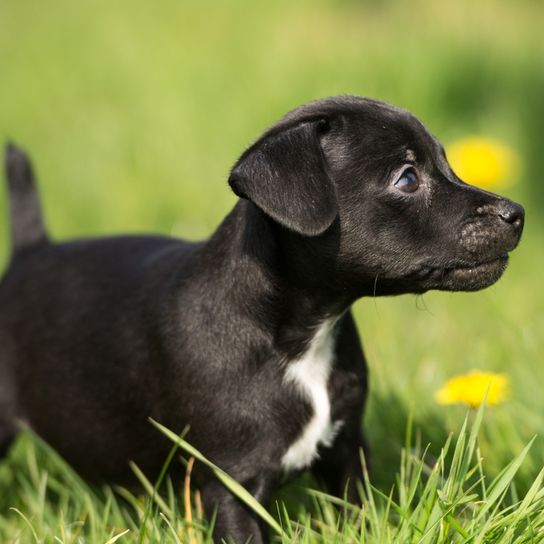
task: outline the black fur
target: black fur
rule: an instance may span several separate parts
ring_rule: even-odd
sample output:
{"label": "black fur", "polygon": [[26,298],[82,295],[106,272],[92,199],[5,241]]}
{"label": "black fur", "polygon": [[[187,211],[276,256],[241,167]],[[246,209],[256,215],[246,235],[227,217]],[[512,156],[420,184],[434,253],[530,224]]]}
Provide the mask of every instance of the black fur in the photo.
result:
{"label": "black fur", "polygon": [[[150,416],[179,433],[189,424],[188,440],[266,504],[272,490],[286,477],[280,460],[314,414],[311,402],[283,378],[288,367],[306,351],[319,325],[335,316],[334,364],[328,383],[332,420],[345,422],[331,446],[321,446],[319,459],[310,467],[338,495],[361,475],[358,449],[364,445],[361,422],[366,391],[366,363],[349,307],[358,297],[423,292],[429,289],[478,290],[495,282],[505,270],[507,253],[517,245],[523,227],[523,209],[510,201],[462,183],[450,169],[440,145],[412,114],[380,102],[356,97],[337,97],[310,103],[291,112],[244,153],[235,166],[228,181],[241,199],[208,241],[196,244],[159,236],[133,236],[59,243],[48,243],[27,158],[11,146],[7,153],[14,255],[0,286],[0,449],[6,449],[19,421],[26,421],[86,477],[123,483],[132,481],[128,463],[132,458],[151,478],[158,473],[171,446],[147,421]],[[257,543],[267,539],[259,521],[204,470],[196,470],[194,477],[208,511],[218,508],[216,535]],[[417,173],[420,188],[407,194],[395,184],[407,166]],[[353,499],[357,498],[352,484],[348,491]]]}
{"label": "black fur", "polygon": [[23,153],[10,143],[6,147],[6,158],[5,163],[9,192],[9,201],[11,220],[12,250],[14,254],[33,247],[47,241],[47,236],[42,217],[41,208],[31,165]]}

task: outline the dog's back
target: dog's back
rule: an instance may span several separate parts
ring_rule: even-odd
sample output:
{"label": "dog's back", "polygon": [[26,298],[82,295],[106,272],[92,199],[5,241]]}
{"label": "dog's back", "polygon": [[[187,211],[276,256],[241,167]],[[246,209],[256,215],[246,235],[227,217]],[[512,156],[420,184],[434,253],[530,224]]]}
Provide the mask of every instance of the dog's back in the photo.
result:
{"label": "dog's back", "polygon": [[[147,400],[161,397],[154,389],[160,387],[160,361],[155,365],[148,364],[155,351],[152,345],[160,343],[159,333],[146,325],[157,320],[156,313],[161,310],[167,312],[168,300],[161,300],[200,245],[158,236],[126,236],[55,244],[50,241],[45,229],[31,165],[24,153],[10,144],[6,153],[6,167],[11,217],[12,257],[0,286],[0,454],[6,450],[15,432],[15,420],[28,421],[39,434],[91,476],[99,458],[102,473],[107,459],[113,471],[123,456],[125,461],[134,453],[134,444],[142,443],[142,465],[146,465],[144,441],[149,439],[133,421],[143,421],[160,409]],[[81,456],[81,441],[86,439],[102,445],[99,455]],[[77,417],[77,413],[86,414],[84,429]],[[123,443],[131,444],[131,452],[124,450]],[[114,436],[118,447],[109,447]],[[26,391],[23,399],[15,391]],[[98,381],[96,375],[110,377]]]}

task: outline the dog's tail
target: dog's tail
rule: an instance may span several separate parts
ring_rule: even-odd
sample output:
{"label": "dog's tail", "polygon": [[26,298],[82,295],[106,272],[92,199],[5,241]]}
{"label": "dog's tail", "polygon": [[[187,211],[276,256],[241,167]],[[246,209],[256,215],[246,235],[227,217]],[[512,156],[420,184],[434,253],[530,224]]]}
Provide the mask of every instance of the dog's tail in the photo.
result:
{"label": "dog's tail", "polygon": [[12,256],[47,242],[48,238],[42,215],[41,207],[31,163],[25,152],[18,148],[13,143],[7,143],[5,151],[5,164],[11,224]]}

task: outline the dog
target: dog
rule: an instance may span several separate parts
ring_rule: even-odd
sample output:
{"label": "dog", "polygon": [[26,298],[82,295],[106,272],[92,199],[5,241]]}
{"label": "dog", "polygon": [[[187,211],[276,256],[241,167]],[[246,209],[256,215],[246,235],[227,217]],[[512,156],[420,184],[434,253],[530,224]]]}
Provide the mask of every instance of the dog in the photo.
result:
{"label": "dog", "polygon": [[[6,153],[13,254],[0,286],[0,448],[4,454],[18,431],[19,422],[26,422],[87,479],[123,483],[131,481],[130,459],[151,477],[158,474],[172,446],[149,422],[150,416],[179,434],[188,426],[187,440],[249,490],[264,505],[280,482],[309,468],[331,493],[357,500],[356,482],[362,477],[360,449],[365,447],[361,423],[367,390],[366,362],[350,308],[359,297],[423,293],[429,290],[475,291],[495,283],[506,269],[508,254],[518,245],[525,219],[521,205],[462,182],[450,168],[442,147],[413,114],[382,102],[360,97],[342,96],[319,100],[293,110],[268,130],[241,155],[230,173],[229,184],[239,200],[207,242],[194,243],[162,236],[127,236],[53,243],[46,233],[29,159],[12,144]],[[258,544],[267,541],[266,531],[257,517],[203,468],[193,474],[207,513],[217,512],[214,537]]]}

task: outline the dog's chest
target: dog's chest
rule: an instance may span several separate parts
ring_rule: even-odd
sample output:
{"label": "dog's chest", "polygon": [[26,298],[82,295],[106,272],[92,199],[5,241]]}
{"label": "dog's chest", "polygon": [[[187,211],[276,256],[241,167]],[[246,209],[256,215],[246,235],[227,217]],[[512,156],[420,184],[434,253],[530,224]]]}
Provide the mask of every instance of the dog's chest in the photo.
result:
{"label": "dog's chest", "polygon": [[284,379],[284,384],[296,393],[300,395],[311,405],[312,416],[299,435],[289,447],[282,458],[282,467],[286,472],[307,467],[316,459],[319,445],[330,446],[342,422],[331,422],[331,404],[327,386],[334,360],[334,320],[326,322],[318,329],[307,350],[300,358],[289,363]]}

